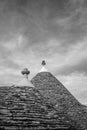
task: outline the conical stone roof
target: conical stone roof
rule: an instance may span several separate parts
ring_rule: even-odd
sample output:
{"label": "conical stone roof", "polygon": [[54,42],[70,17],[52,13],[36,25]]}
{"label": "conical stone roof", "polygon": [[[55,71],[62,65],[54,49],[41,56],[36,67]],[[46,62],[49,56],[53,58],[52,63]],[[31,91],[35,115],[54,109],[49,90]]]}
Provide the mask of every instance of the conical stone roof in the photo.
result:
{"label": "conical stone roof", "polygon": [[85,113],[82,107],[82,106],[69,91],[65,88],[63,84],[58,80],[49,72],[41,72],[37,74],[32,80],[32,82],[34,85],[41,93],[48,101],[49,103],[53,105],[53,107],[59,112],[57,113],[61,113],[62,117],[63,116],[65,112],[66,116],[68,116],[69,119],[72,120],[72,125],[78,130],[87,130],[87,115],[85,115]]}
{"label": "conical stone roof", "polygon": [[[70,122],[67,116],[65,114],[61,119],[61,112],[59,115],[58,112],[53,107],[41,94],[36,88],[30,87],[1,87],[0,90],[0,99],[3,99],[1,100],[0,101],[0,130],[21,130],[42,130],[51,129],[49,130],[58,129],[56,130],[63,128],[68,130],[71,126]],[[74,128],[73,130],[75,130]]]}

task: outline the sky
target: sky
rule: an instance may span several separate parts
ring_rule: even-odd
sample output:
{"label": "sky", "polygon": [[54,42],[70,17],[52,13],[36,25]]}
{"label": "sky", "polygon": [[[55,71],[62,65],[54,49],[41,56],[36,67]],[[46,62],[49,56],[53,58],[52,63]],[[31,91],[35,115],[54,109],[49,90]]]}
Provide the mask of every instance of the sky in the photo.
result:
{"label": "sky", "polygon": [[46,64],[47,64],[46,68],[63,83],[70,92],[83,104],[87,104],[87,0],[0,0],[0,85],[6,85],[12,83],[18,82],[22,76],[21,75],[21,70],[26,67],[30,70],[31,74],[30,73],[29,80],[38,73],[41,68],[41,62],[43,59],[46,60]]}

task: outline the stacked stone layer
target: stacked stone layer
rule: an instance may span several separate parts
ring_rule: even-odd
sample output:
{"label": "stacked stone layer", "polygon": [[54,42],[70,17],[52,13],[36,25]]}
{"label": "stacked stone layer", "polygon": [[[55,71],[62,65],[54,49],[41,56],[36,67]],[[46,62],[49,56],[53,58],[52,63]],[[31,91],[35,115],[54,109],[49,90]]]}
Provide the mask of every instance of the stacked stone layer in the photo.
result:
{"label": "stacked stone layer", "polygon": [[25,87],[0,87],[0,129],[3,130],[40,130],[45,129],[43,130],[50,129],[69,129],[71,126],[69,120],[66,115],[59,113],[54,108],[48,101],[47,99],[43,98],[43,97],[40,93],[36,88],[29,87],[23,86]]}

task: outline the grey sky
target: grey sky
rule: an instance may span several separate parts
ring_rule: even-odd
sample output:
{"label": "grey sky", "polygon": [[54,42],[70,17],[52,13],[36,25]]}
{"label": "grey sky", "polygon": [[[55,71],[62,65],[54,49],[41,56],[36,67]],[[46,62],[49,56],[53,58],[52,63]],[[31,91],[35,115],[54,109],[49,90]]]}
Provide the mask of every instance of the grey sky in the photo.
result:
{"label": "grey sky", "polygon": [[[83,101],[82,94],[83,93],[86,95],[87,90],[86,85],[87,80],[85,80],[87,75],[87,1],[85,0],[0,0],[0,83],[3,84],[3,79],[6,84],[11,82],[15,82],[16,80],[20,79],[20,72],[24,67],[28,67],[31,71],[31,77],[33,77],[38,72],[41,67],[40,65],[42,60],[42,59],[46,59],[47,63],[47,67],[49,71],[50,71],[57,77],[61,77],[61,81],[65,84],[63,85],[68,85],[69,89],[72,90],[77,97],[78,99],[87,104],[87,101],[84,101]],[[74,92],[78,89],[77,84],[81,85],[79,83],[81,79],[79,78],[83,78],[83,83],[84,87],[83,91],[80,86],[79,94]],[[76,80],[75,83],[70,84],[70,80],[72,79],[72,82],[75,77],[79,77],[76,83]],[[70,79],[66,77],[70,77],[71,79]],[[84,95],[84,100],[85,100],[85,96]],[[76,76],[77,74],[78,72],[78,76]]]}

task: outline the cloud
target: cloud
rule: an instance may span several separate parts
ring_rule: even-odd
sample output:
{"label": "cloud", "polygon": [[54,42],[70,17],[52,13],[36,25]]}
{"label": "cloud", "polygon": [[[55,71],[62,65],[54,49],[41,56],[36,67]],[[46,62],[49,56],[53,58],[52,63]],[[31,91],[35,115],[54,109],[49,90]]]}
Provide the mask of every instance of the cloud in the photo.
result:
{"label": "cloud", "polygon": [[57,67],[54,69],[56,69],[55,73],[56,72],[55,74],[59,74],[57,73],[62,74],[69,74],[75,71],[81,72],[85,72],[86,74],[87,70],[86,64],[87,60],[87,41],[85,38],[83,42],[82,41],[78,43],[75,45],[75,44],[70,46],[70,48],[69,46],[67,50],[69,51],[65,51],[65,54],[61,53],[62,56],[63,54],[63,59],[61,56],[61,60]]}

